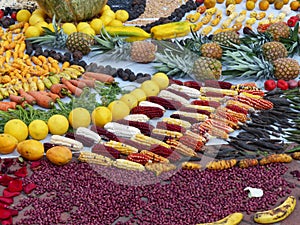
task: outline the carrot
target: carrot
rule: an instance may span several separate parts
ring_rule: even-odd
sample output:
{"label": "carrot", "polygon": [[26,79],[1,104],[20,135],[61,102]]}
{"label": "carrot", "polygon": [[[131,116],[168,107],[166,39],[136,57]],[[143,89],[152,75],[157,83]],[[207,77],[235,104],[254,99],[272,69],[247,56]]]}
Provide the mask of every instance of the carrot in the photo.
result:
{"label": "carrot", "polygon": [[11,94],[9,96],[10,101],[15,102],[18,104],[21,104],[24,100],[25,102],[25,98],[23,96],[19,96]]}
{"label": "carrot", "polygon": [[81,81],[85,83],[88,87],[90,87],[94,88],[95,86],[95,81],[97,80],[94,79],[83,75]]}
{"label": "carrot", "polygon": [[28,104],[32,105],[36,104],[36,99],[32,96],[26,92],[22,89],[19,89],[19,94],[26,99],[24,100],[27,101]]}
{"label": "carrot", "polygon": [[86,83],[85,83],[81,81],[83,79],[78,80],[80,79],[73,80],[75,79],[70,79],[72,80],[69,80],[73,85],[77,87],[82,89],[83,88],[87,87]]}
{"label": "carrot", "polygon": [[82,89],[77,87],[74,85],[68,80],[62,77],[61,80],[62,83],[67,86],[67,87],[71,92],[73,94],[76,96],[80,96],[81,95],[83,91]]}
{"label": "carrot", "polygon": [[105,83],[110,83],[114,82],[114,77],[113,77],[110,75],[101,73],[89,72],[85,72],[84,75],[88,77],[93,78],[98,81]]}
{"label": "carrot", "polygon": [[37,105],[41,106],[39,107],[48,108],[53,108],[54,104],[54,102],[52,98],[47,95],[43,94],[38,91],[29,91],[28,94],[29,94],[35,98],[36,100]]}
{"label": "carrot", "polygon": [[68,95],[69,93],[70,95],[70,93],[66,85],[62,84],[58,83],[60,84],[52,84],[52,86],[50,88],[50,92],[56,94],[61,98],[62,98]]}
{"label": "carrot", "polygon": [[16,109],[16,107],[17,103],[15,102],[0,102],[0,110],[3,111],[8,111],[10,109]]}
{"label": "carrot", "polygon": [[46,94],[53,99],[54,102],[56,102],[59,98],[60,100],[60,96],[57,94],[51,92],[47,92]]}

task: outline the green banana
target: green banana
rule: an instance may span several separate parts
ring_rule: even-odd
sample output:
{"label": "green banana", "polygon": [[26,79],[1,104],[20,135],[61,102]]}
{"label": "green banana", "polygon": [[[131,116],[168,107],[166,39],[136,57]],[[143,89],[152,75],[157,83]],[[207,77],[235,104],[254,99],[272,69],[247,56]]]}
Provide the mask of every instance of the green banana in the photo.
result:
{"label": "green banana", "polygon": [[264,211],[255,213],[254,217],[254,221],[257,223],[264,224],[272,224],[283,220],[289,216],[294,210],[296,206],[296,198],[293,196],[289,196],[282,204],[275,208],[267,211]]}
{"label": "green banana", "polygon": [[205,223],[197,224],[198,225],[237,225],[241,222],[243,218],[243,214],[238,212],[234,213],[233,213],[227,216],[220,220],[213,222],[209,223]]}

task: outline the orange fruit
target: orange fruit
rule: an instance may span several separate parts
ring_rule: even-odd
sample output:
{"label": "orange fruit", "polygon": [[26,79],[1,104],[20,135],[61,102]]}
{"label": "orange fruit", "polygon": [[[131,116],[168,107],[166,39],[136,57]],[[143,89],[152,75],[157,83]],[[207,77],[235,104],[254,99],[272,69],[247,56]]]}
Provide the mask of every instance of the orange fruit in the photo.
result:
{"label": "orange fruit", "polygon": [[243,0],[235,0],[235,4],[240,4],[242,1]]}
{"label": "orange fruit", "polygon": [[269,7],[269,2],[267,0],[263,0],[259,2],[259,9],[263,11],[266,11]]}
{"label": "orange fruit", "polygon": [[278,10],[279,10],[283,7],[284,3],[283,0],[276,0],[274,3],[274,8]]}
{"label": "orange fruit", "polygon": [[234,0],[226,0],[225,5],[227,7],[231,4],[236,4],[236,1]]}
{"label": "orange fruit", "polygon": [[225,0],[216,0],[217,3],[220,4],[224,3]]}
{"label": "orange fruit", "polygon": [[289,0],[283,0],[284,5],[285,4],[288,4]]}
{"label": "orange fruit", "polygon": [[216,0],[204,0],[204,4],[207,9],[215,7],[216,3]]}
{"label": "orange fruit", "polygon": [[293,11],[297,11],[300,5],[300,2],[296,0],[297,1],[293,1],[290,3],[290,7]]}
{"label": "orange fruit", "polygon": [[253,10],[255,7],[255,2],[253,1],[248,0],[246,3],[246,9],[249,10]]}
{"label": "orange fruit", "polygon": [[276,1],[274,0],[268,0],[269,3],[272,4]]}

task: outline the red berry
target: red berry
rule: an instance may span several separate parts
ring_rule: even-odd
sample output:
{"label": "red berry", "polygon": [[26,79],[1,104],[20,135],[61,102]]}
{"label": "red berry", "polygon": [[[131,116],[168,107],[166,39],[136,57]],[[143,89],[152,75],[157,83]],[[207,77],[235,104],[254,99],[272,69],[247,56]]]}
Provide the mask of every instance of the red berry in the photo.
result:
{"label": "red berry", "polygon": [[265,90],[270,91],[271,91],[276,88],[276,82],[273,80],[266,80],[264,84],[264,86]]}
{"label": "red berry", "polygon": [[289,86],[287,82],[283,80],[278,80],[277,83],[277,87],[281,89],[282,90],[288,90],[289,88]]}
{"label": "red berry", "polygon": [[1,8],[0,13],[0,18],[1,20],[4,16],[4,12]]}
{"label": "red berry", "polygon": [[15,20],[16,20],[16,18],[17,12],[15,11],[14,10],[11,14],[11,18]]}

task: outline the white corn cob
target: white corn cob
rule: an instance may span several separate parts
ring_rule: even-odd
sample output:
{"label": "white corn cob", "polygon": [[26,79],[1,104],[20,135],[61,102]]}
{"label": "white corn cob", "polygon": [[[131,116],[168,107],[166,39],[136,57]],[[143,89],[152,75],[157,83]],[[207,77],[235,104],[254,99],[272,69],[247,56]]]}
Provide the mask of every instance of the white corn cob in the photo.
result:
{"label": "white corn cob", "polygon": [[271,13],[267,15],[269,16],[266,18],[270,21],[274,19],[274,15],[275,14]]}
{"label": "white corn cob", "polygon": [[196,105],[190,105],[192,104],[186,106],[186,107],[195,109],[200,110],[204,110],[212,113],[216,110],[214,109],[216,108],[208,106]]}
{"label": "white corn cob", "polygon": [[200,93],[203,94],[205,94],[207,92],[211,92],[218,93],[231,96],[235,96],[238,95],[238,91],[234,90],[224,89],[219,88],[207,87],[201,87],[200,89]]}
{"label": "white corn cob", "polygon": [[111,159],[105,156],[103,156],[99,154],[94,153],[85,151],[81,151],[79,156],[78,159],[79,161],[84,162],[97,164],[105,166],[111,166],[113,162]]}
{"label": "white corn cob", "polygon": [[164,119],[163,117],[163,122],[166,122],[167,123],[181,126],[187,129],[191,127],[191,123],[190,123],[187,121],[186,121],[179,119],[173,118],[169,118],[165,117]]}
{"label": "white corn cob", "polygon": [[288,5],[284,5],[281,10],[282,13],[285,13],[285,15],[289,15],[292,11],[289,5],[287,4]]}
{"label": "white corn cob", "polygon": [[61,145],[68,147],[73,150],[75,151],[79,151],[83,149],[83,144],[80,142],[76,140],[69,138],[58,135],[52,135],[50,139],[50,143],[54,144]]}
{"label": "white corn cob", "polygon": [[119,142],[111,140],[108,142],[104,143],[104,145],[110,147],[114,148],[120,152],[121,154],[128,155],[132,153],[138,153],[138,149],[132,146]]}
{"label": "white corn cob", "polygon": [[214,101],[221,102],[225,101],[225,99],[221,97],[212,97],[200,96],[199,99],[201,100],[210,101]]}
{"label": "white corn cob", "polygon": [[94,140],[95,143],[99,143],[101,140],[100,134],[99,136],[96,132],[95,132],[87,128],[83,127],[79,127],[78,129],[77,127],[75,134],[83,136]]}
{"label": "white corn cob", "polygon": [[260,21],[259,20],[258,25],[260,25],[269,24],[269,20],[268,19],[264,19]]}
{"label": "white corn cob", "polygon": [[245,14],[241,14],[243,15],[239,15],[236,19],[236,22],[240,23],[244,21],[246,19],[246,15]]}
{"label": "white corn cob", "polygon": [[231,13],[228,17],[229,19],[234,20],[239,14],[238,13],[234,11],[234,12]]}
{"label": "white corn cob", "polygon": [[124,159],[116,159],[113,164],[113,166],[114,166],[120,169],[133,170],[141,171],[145,171],[145,167],[142,164],[131,161]]}
{"label": "white corn cob", "polygon": [[213,28],[211,28],[213,27],[209,25],[205,27],[204,27],[201,32],[201,35],[206,36],[211,32]]}
{"label": "white corn cob", "polygon": [[141,133],[141,132],[138,128],[131,126],[122,124],[115,122],[110,122],[106,124],[105,123],[104,129],[105,129],[110,132],[111,132],[120,137],[129,138],[130,138],[136,134]]}
{"label": "white corn cob", "polygon": [[139,106],[145,106],[156,107],[162,109],[164,111],[166,111],[166,109],[162,106],[156,103],[155,103],[148,101],[144,100],[146,101],[141,101],[139,104]]}
{"label": "white corn cob", "polygon": [[130,121],[146,122],[147,122],[151,119],[149,117],[144,114],[130,114],[126,116],[125,115],[124,119]]}
{"label": "white corn cob", "polygon": [[180,111],[176,111],[172,114],[177,114],[183,116],[190,117],[194,118],[199,121],[205,121],[208,117],[208,116],[203,114],[197,113],[188,112]]}
{"label": "white corn cob", "polygon": [[189,101],[184,98],[173,93],[166,90],[162,90],[158,95],[158,97],[161,97],[167,99],[178,101],[182,103],[184,105],[189,104]]}
{"label": "white corn cob", "polygon": [[182,92],[188,95],[189,97],[194,98],[198,98],[200,95],[200,91],[194,88],[189,87],[182,85],[173,84],[169,86],[169,88]]}
{"label": "white corn cob", "polygon": [[225,19],[221,25],[221,28],[224,29],[228,28],[232,21],[230,18],[227,18],[226,21]]}
{"label": "white corn cob", "polygon": [[172,131],[163,129],[155,128],[152,131],[152,133],[157,134],[164,135],[168,137],[172,137],[173,138],[178,139],[184,135],[180,132]]}
{"label": "white corn cob", "polygon": [[159,140],[155,138],[150,137],[142,134],[136,134],[136,135],[131,138],[131,139],[140,143],[147,144],[145,145],[150,145],[154,144],[161,145],[167,148],[170,148],[170,146],[164,142]]}
{"label": "white corn cob", "polygon": [[280,13],[277,15],[277,19],[281,21],[286,17],[286,14],[284,13]]}
{"label": "white corn cob", "polygon": [[236,6],[235,4],[229,4],[226,9],[226,15],[228,16],[232,14],[232,12],[236,11],[235,10]]}

